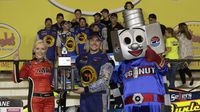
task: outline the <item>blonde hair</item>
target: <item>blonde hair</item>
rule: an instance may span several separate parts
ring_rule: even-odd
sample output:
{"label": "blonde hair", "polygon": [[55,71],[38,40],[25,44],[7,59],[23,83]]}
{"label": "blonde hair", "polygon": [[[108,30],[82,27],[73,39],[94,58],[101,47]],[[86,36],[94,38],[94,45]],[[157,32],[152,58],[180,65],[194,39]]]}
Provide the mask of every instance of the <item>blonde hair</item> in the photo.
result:
{"label": "blonde hair", "polygon": [[48,48],[46,43],[42,40],[37,40],[34,45],[33,51],[35,49],[37,45],[42,44],[44,45],[46,50],[48,49],[46,48]]}

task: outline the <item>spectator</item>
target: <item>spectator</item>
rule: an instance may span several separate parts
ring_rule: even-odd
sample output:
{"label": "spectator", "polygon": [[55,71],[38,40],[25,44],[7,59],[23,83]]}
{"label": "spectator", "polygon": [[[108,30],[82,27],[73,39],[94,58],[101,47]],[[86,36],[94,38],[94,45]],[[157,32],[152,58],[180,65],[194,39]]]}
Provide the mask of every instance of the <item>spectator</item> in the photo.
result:
{"label": "spectator", "polygon": [[93,32],[100,32],[104,39],[103,44],[103,49],[102,47],[104,54],[106,51],[107,50],[108,50],[107,35],[107,29],[105,25],[101,23],[101,14],[100,13],[96,13],[92,16],[94,16],[94,23],[91,24],[90,27],[91,28]]}
{"label": "spectator", "polygon": [[[189,31],[187,26],[188,25],[184,23],[180,23],[178,26],[178,31],[177,38],[179,39],[180,45],[179,50],[179,54],[181,59],[191,59],[192,57],[192,36]],[[181,86],[186,86],[186,81],[185,74],[187,74],[190,79],[190,81],[189,85],[193,85],[194,80],[192,76],[192,74],[189,68],[188,67],[189,63],[190,65],[190,61],[183,61],[185,62],[181,62],[181,69],[179,71],[180,77],[183,85]]]}
{"label": "spectator", "polygon": [[75,33],[74,31],[75,35],[75,39],[77,43],[76,50],[78,55],[85,53],[85,49],[84,49],[86,41],[87,41],[88,36],[90,36],[91,32],[91,30],[87,27],[87,23],[85,18],[81,17],[79,20],[79,27],[77,27],[74,29]]}
{"label": "spectator", "polygon": [[[118,17],[116,13],[112,13],[110,16],[111,24],[108,25],[108,35],[110,35],[111,31],[117,30],[116,31],[124,28],[118,21]],[[108,36],[107,41],[109,44],[108,43],[108,48],[107,53],[113,53],[113,49],[111,40],[111,36]]]}
{"label": "spectator", "polygon": [[[149,14],[148,21],[149,19],[149,24],[156,23],[158,23],[157,18],[157,16],[156,15],[152,13],[153,14]],[[166,26],[162,24],[160,24],[161,28],[161,30],[164,37],[165,34]]]}
{"label": "spectator", "polygon": [[[179,53],[178,51],[179,43],[176,37],[174,37],[174,32],[172,28],[166,28],[165,34],[166,38],[166,50],[164,54],[166,55],[165,58],[170,59],[179,59]],[[175,88],[175,81],[176,73],[178,69],[177,69],[179,65],[179,62],[173,61],[170,62],[170,67],[167,77],[169,81],[170,85],[168,86],[171,88]]]}
{"label": "spectator", "polygon": [[96,12],[98,13],[96,13],[93,15],[94,19],[94,23],[99,23],[101,21],[101,17],[102,17],[100,13]]}
{"label": "spectator", "polygon": [[59,56],[76,56],[76,46],[74,34],[70,31],[71,27],[71,22],[69,21],[65,21],[65,20],[61,22],[62,31],[58,33],[57,41],[58,53]]}
{"label": "spectator", "polygon": [[62,28],[60,24],[64,19],[64,15],[62,13],[58,13],[56,17],[56,19],[57,23],[53,24],[53,26],[52,26],[54,30],[58,31],[62,30]]}
{"label": "spectator", "polygon": [[127,1],[124,6],[124,9],[129,10],[133,9],[134,7],[133,3],[131,1]]}
{"label": "spectator", "polygon": [[72,23],[72,28],[74,28],[79,26],[79,20],[82,16],[82,11],[80,9],[76,9],[74,12],[75,18],[71,21]]}
{"label": "spectator", "polygon": [[42,41],[46,42],[47,46],[48,46],[46,54],[47,59],[51,61],[53,64],[54,66],[54,62],[56,57],[56,45],[57,35],[57,31],[55,30],[51,27],[52,25],[52,19],[50,18],[46,18],[45,21],[45,28],[40,30],[41,31],[38,31],[37,35],[37,39],[35,40],[44,40]]}
{"label": "spectator", "polygon": [[80,94],[81,94],[80,101],[80,112],[107,112],[108,110],[108,95],[109,84],[110,78],[114,68],[112,64],[110,63],[108,58],[106,54],[101,52],[100,47],[102,43],[103,38],[99,35],[95,33],[89,39],[89,52],[83,55],[80,55],[76,60],[76,65],[79,71],[79,74],[81,78],[81,87],[77,88],[78,89],[73,92]]}
{"label": "spectator", "polygon": [[103,10],[102,8],[101,14],[102,12],[103,20],[102,18],[101,23],[104,23],[102,24],[106,25],[107,29],[108,27],[108,26],[111,22],[109,16],[109,10],[105,8]]}

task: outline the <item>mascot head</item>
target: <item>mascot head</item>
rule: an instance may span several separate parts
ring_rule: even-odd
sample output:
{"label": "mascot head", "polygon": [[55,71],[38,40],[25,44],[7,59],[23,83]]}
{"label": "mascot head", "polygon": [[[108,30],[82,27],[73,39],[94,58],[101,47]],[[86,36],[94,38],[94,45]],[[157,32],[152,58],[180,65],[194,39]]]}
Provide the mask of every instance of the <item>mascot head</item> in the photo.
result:
{"label": "mascot head", "polygon": [[164,41],[161,31],[160,24],[156,23],[147,25],[144,25],[144,21],[142,11],[141,9],[135,9],[133,10],[124,10],[123,15],[124,20],[125,24],[125,29],[123,29],[116,31],[112,31],[111,34],[112,43],[113,47],[113,51],[115,58],[117,61],[124,60],[129,60],[138,58],[146,56],[145,55],[145,53],[147,49],[147,45],[151,47],[156,53],[160,53],[164,52],[165,48]]}

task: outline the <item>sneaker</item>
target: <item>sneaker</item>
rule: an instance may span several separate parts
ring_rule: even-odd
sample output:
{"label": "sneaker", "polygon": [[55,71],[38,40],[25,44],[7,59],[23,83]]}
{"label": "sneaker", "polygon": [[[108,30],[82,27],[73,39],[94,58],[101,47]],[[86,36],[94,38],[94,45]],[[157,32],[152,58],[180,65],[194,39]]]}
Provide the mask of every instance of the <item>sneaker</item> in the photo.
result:
{"label": "sneaker", "polygon": [[189,85],[192,86],[194,82],[194,79],[192,78],[191,77]]}
{"label": "sneaker", "polygon": [[179,88],[184,88],[189,87],[185,84],[183,84],[179,86],[176,87]]}

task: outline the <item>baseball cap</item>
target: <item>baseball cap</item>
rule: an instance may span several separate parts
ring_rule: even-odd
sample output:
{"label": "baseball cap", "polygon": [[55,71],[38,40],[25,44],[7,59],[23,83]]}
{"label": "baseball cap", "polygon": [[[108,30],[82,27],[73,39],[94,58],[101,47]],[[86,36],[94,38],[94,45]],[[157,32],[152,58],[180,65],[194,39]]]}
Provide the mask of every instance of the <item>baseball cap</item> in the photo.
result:
{"label": "baseball cap", "polygon": [[101,13],[105,12],[109,13],[109,10],[105,8],[101,10]]}
{"label": "baseball cap", "polygon": [[88,40],[93,39],[91,38],[96,37],[101,41],[105,40],[104,39],[100,32],[93,32],[88,38]]}
{"label": "baseball cap", "polygon": [[101,14],[97,12],[98,13],[96,13],[92,16],[97,16],[101,17]]}
{"label": "baseball cap", "polygon": [[116,13],[113,13],[109,16],[114,17],[118,17]]}

